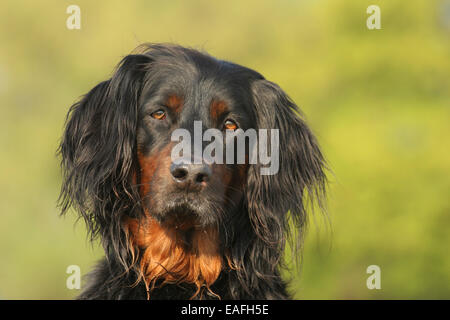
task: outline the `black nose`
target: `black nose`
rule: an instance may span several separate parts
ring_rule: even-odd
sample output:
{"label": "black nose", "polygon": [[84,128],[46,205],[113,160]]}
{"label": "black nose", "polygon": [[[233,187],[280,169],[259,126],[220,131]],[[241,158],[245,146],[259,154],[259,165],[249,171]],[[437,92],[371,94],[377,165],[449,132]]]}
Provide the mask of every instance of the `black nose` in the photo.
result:
{"label": "black nose", "polygon": [[198,189],[206,185],[210,179],[212,172],[210,166],[206,164],[200,164],[186,163],[180,162],[182,163],[171,163],[170,171],[177,185],[182,188]]}

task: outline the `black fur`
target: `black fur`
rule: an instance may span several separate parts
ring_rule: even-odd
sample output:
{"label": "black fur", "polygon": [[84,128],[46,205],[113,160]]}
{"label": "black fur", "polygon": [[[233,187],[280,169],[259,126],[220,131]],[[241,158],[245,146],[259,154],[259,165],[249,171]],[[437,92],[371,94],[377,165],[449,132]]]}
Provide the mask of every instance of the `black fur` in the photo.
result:
{"label": "black fur", "polygon": [[[138,269],[133,260],[127,233],[122,224],[125,217],[143,219],[145,204],[131,176],[133,172],[140,172],[137,157],[138,147],[156,151],[157,145],[168,139],[166,129],[146,128],[143,123],[145,102],[153,99],[167,88],[180,87],[193,89],[184,100],[201,115],[202,101],[216,92],[234,102],[234,109],[240,116],[242,128],[275,128],[280,130],[280,168],[278,174],[265,176],[260,174],[258,165],[249,165],[245,187],[237,202],[224,208],[216,207],[221,213],[213,223],[219,224],[221,250],[227,251],[235,268],[224,268],[210,289],[203,292],[195,298],[250,299],[285,299],[290,297],[287,291],[287,283],[280,277],[286,240],[292,240],[293,253],[299,255],[307,221],[305,206],[307,199],[317,200],[320,206],[325,195],[325,162],[315,138],[300,115],[296,106],[277,85],[264,79],[259,73],[232,63],[219,60],[198,51],[173,45],[143,45],[137,53],[125,57],[109,80],[100,83],[70,109],[65,130],[59,150],[62,157],[63,179],[60,201],[63,215],[72,206],[86,222],[92,240],[99,238],[105,250],[105,258],[90,275],[80,299],[147,299],[146,287],[138,276]],[[182,282],[160,286],[151,291],[151,299],[189,299],[196,291],[195,285]],[[190,115],[183,119],[184,123],[194,120],[194,110]],[[212,200],[209,209],[216,208]],[[146,130],[154,130],[148,133],[137,134]]]}

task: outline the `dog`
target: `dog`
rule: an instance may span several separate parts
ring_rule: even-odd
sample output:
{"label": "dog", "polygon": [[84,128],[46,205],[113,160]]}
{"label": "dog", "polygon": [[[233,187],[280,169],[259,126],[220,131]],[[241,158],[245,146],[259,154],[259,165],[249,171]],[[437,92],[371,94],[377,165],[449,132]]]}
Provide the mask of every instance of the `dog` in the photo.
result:
{"label": "dog", "polygon": [[[326,191],[326,162],[316,139],[296,105],[278,85],[265,79],[260,73],[237,64],[215,58],[204,52],[172,44],[144,44],[123,58],[109,79],[99,83],[69,109],[59,149],[63,179],[59,203],[63,215],[72,207],[86,223],[91,240],[100,239],[106,255],[89,275],[86,285],[78,299],[291,299],[292,295],[288,288],[289,281],[280,276],[286,265],[283,256],[288,242],[298,258],[307,224],[306,208],[311,200],[323,207]],[[204,130],[213,128],[220,132],[255,129],[275,129],[279,134],[279,168],[275,174],[261,174],[262,163],[249,163],[250,148],[246,147],[244,163],[175,162],[172,151],[176,144],[171,135],[177,128],[193,134],[194,121],[201,121]]]}

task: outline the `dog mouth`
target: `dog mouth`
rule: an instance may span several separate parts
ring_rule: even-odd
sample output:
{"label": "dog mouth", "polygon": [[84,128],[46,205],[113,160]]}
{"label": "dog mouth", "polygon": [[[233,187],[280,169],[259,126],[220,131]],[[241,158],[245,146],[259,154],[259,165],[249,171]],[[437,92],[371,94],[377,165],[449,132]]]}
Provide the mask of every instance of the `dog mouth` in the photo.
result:
{"label": "dog mouth", "polygon": [[168,192],[162,197],[156,197],[156,201],[149,206],[148,210],[160,224],[171,229],[185,230],[190,228],[194,228],[198,230],[215,225],[216,225],[223,209],[223,204],[218,197],[213,194],[196,194],[173,192]]}
{"label": "dog mouth", "polygon": [[174,229],[181,230],[186,230],[201,227],[201,223],[199,217],[199,212],[195,205],[191,202],[185,201],[172,201],[165,209],[160,216],[160,220],[161,224]]}

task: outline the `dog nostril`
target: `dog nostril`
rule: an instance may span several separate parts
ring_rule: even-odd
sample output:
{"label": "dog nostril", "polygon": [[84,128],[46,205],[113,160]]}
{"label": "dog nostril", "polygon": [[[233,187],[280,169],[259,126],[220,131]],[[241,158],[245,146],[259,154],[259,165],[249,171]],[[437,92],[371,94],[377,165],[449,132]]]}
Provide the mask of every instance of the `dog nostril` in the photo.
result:
{"label": "dog nostril", "polygon": [[187,169],[182,167],[175,168],[172,172],[173,177],[179,180],[183,180],[187,178],[188,173]]}
{"label": "dog nostril", "polygon": [[205,173],[201,173],[197,174],[197,175],[195,179],[195,182],[200,184],[200,183],[204,182],[208,182],[209,180],[209,175]]}
{"label": "dog nostril", "polygon": [[211,176],[212,172],[210,167],[206,165],[202,165],[194,169],[193,171],[194,176],[193,177],[193,181],[197,184],[207,183],[209,180]]}

